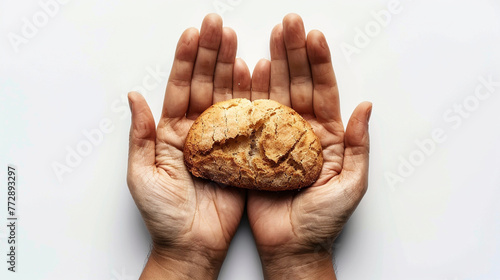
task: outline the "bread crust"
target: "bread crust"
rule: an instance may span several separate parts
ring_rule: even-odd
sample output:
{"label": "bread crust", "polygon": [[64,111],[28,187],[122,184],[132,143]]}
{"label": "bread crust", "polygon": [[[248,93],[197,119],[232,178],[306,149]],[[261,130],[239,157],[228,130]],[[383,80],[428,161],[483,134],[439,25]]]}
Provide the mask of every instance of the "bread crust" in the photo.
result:
{"label": "bread crust", "polygon": [[200,115],[195,121],[187,136],[184,147],[184,157],[186,166],[193,175],[220,183],[237,187],[250,189],[279,191],[297,189],[308,186],[316,181],[321,171],[323,162],[322,149],[319,138],[315,135],[310,124],[292,109],[273,100],[258,100],[251,102],[246,99],[232,99],[214,104]]}

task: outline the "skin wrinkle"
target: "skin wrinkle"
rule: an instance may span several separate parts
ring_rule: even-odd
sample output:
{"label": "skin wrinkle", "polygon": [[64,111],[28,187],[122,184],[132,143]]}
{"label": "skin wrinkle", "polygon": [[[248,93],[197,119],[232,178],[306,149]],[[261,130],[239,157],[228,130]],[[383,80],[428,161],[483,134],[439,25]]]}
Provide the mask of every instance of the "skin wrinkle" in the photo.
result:
{"label": "skin wrinkle", "polygon": [[294,223],[293,225],[292,213],[294,213],[294,211],[292,211],[293,205],[296,195],[293,195],[292,197],[289,205],[287,205],[288,210],[289,214],[290,225],[292,230],[292,232],[295,237],[295,238],[299,238],[295,230]]}
{"label": "skin wrinkle", "polygon": [[172,78],[172,77],[168,80],[170,84],[176,87],[180,87],[182,88],[184,87],[189,88],[191,85],[191,81],[189,80],[178,78]]}
{"label": "skin wrinkle", "polygon": [[[191,87],[193,87],[193,82],[201,83],[197,86],[202,86],[200,87],[207,86],[211,86],[209,87],[213,88],[213,73],[194,73],[193,76],[192,80]],[[208,66],[203,66],[206,67],[210,67]]]}
{"label": "skin wrinkle", "polygon": [[[181,206],[183,207],[190,201],[186,199],[183,199],[189,195],[186,194],[187,190],[182,189],[178,189],[174,191],[167,189],[159,188],[159,185],[153,184],[153,188],[150,188],[152,194],[156,195],[159,193],[164,192],[168,192],[169,196],[173,197],[172,201],[179,201],[183,204]],[[157,179],[162,182],[165,185],[174,185],[173,182],[162,179],[164,177],[162,176]],[[182,192],[184,193],[179,193]]]}
{"label": "skin wrinkle", "polygon": [[[188,28],[182,35],[177,47],[175,54],[175,59],[178,59],[179,61],[192,63],[192,57],[195,56],[198,50],[199,34],[198,29],[194,28]],[[184,73],[182,70],[180,73]]]}
{"label": "skin wrinkle", "polygon": [[142,183],[136,185],[136,189],[137,188],[145,189],[148,184],[154,179],[158,179],[158,169],[154,165],[152,172],[153,176],[147,176],[150,175],[144,172],[139,172],[139,174],[135,174],[132,176],[137,176],[141,179],[138,181]]}
{"label": "skin wrinkle", "polygon": [[202,29],[200,33],[199,44],[199,49],[202,49],[217,52],[219,51],[220,44],[222,39],[222,28],[219,28],[217,23],[213,24],[213,26],[208,26],[207,29],[213,32],[204,32],[202,31],[206,31]]}
{"label": "skin wrinkle", "polygon": [[[299,85],[299,86],[303,85],[309,87],[311,87],[311,82],[313,81],[311,77],[305,74],[303,75],[294,76],[290,82],[291,87],[292,86],[295,86]],[[305,98],[304,96],[303,98]]]}
{"label": "skin wrinkle", "polygon": [[[158,156],[156,156],[155,166],[157,170],[161,170],[168,174],[169,177],[174,179],[178,179],[177,172],[174,171],[176,170],[170,170],[173,169],[170,164],[162,163],[158,162]],[[158,149],[159,146],[167,144],[164,141],[157,139],[156,148]]]}
{"label": "skin wrinkle", "polygon": [[[216,90],[220,92],[231,93],[232,93],[233,88],[232,85],[232,79],[227,79],[227,81],[230,81],[230,83],[225,83],[225,81],[214,79],[214,91]],[[233,63],[235,62],[218,62],[217,68],[218,66],[219,68],[219,69],[223,67],[231,67],[231,73],[233,70]]]}
{"label": "skin wrinkle", "polygon": [[[190,224],[189,231],[193,231],[192,230],[194,223],[195,218],[199,212],[198,205],[199,205],[197,197],[198,197],[198,188],[196,187],[194,188],[195,193],[194,198],[195,196],[195,205],[196,205],[194,214],[192,216],[192,220]],[[195,180],[196,179],[192,176],[191,175],[192,185],[195,186],[196,186]]]}
{"label": "skin wrinkle", "polygon": [[[154,255],[153,254],[151,259],[154,261],[154,262],[161,270],[169,272],[172,271],[168,269],[161,265],[159,261],[158,261]],[[193,279],[191,278],[196,277],[195,270],[190,270],[192,271],[187,271],[188,274],[183,276],[186,277],[182,279]],[[191,265],[193,264],[189,262],[186,264]],[[186,263],[184,260],[183,263]]]}
{"label": "skin wrinkle", "polygon": [[[217,216],[219,221],[221,221],[221,218],[219,210],[216,202],[215,201],[217,198],[217,190],[216,192],[215,190],[214,195],[216,198],[212,200],[212,202],[215,208]],[[224,229],[222,227],[222,223],[219,223],[219,224],[221,231],[221,232],[225,233]],[[228,241],[226,236],[224,234],[224,238],[226,242]]]}
{"label": "skin wrinkle", "polygon": [[340,139],[344,139],[344,133],[345,135],[344,127],[342,121],[332,120],[331,121],[327,120],[323,121],[321,120],[317,120],[321,127],[327,131],[327,132],[332,134],[336,136]]}
{"label": "skin wrinkle", "polygon": [[[355,160],[353,159],[350,161],[351,165],[354,165],[354,168],[348,168],[343,166],[342,172],[355,172],[358,170],[360,170],[360,167],[358,167],[358,162]],[[351,157],[354,156],[363,156],[362,151],[356,152],[350,151],[349,154]],[[354,148],[358,148],[362,150],[366,148],[363,147],[351,147],[351,149],[356,150],[358,149],[352,149]],[[344,161],[344,166],[345,164],[345,159]]]}
{"label": "skin wrinkle", "polygon": [[[200,195],[200,197],[204,196],[203,193],[209,193],[206,189],[211,187],[204,182],[200,182],[201,186],[199,184],[196,186],[198,190],[196,193],[196,196]],[[198,203],[198,196],[197,199],[196,204],[197,206],[196,208],[197,210],[194,216],[197,215],[200,217],[198,221],[198,225],[202,219],[203,221],[203,215],[200,215],[201,212],[199,208],[203,206],[205,209],[209,207],[207,206],[202,205],[202,203]],[[196,239],[193,243],[197,245],[197,246],[204,247],[205,245],[202,240]],[[213,232],[213,230],[210,223],[209,231]],[[203,199],[199,200],[203,202]],[[216,208],[213,209],[217,210]]]}

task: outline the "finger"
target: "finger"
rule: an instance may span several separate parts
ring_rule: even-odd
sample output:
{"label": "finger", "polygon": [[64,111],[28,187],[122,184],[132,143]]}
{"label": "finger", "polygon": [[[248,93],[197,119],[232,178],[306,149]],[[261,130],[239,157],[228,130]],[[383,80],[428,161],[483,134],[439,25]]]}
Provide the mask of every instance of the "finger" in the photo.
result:
{"label": "finger", "polygon": [[191,28],[183,32],[178,42],[171,71],[167,84],[163,105],[162,118],[176,118],[185,116],[189,103],[191,87],[192,74],[198,48],[199,35],[197,29]]}
{"label": "finger", "polygon": [[304,27],[301,17],[295,14],[288,14],[283,20],[283,34],[287,55],[290,77],[290,92],[292,108],[301,114],[313,114],[313,89],[311,72],[307,55],[306,44],[306,39]]}
{"label": "finger", "polygon": [[283,24],[278,24],[273,29],[271,35],[270,44],[271,66],[270,89],[269,98],[287,106],[291,107],[290,94],[290,80],[287,56],[283,35]]}
{"label": "finger", "polygon": [[270,80],[271,62],[266,59],[261,59],[257,64],[254,69],[251,80],[251,100],[262,99],[269,99],[269,84]]}
{"label": "finger", "polygon": [[193,71],[193,76],[191,84],[191,92],[189,106],[187,114],[187,118],[194,119],[212,104],[213,100],[213,82],[215,66],[222,37],[222,19],[219,15],[213,14],[209,14],[204,18],[200,32],[198,51]]}
{"label": "finger", "polygon": [[314,30],[307,35],[307,51],[311,69],[314,90],[313,101],[314,113],[318,120],[323,123],[341,123],[341,118],[339,100],[339,93],[335,76],[332,64],[330,51],[325,37],[320,31]]}
{"label": "finger", "polygon": [[340,175],[340,179],[345,187],[345,193],[355,201],[359,201],[366,191],[368,183],[368,176],[369,154],[370,145],[369,140],[369,127],[368,123],[371,114],[372,106],[371,102],[363,102],[356,107],[350,118],[346,129],[344,141],[345,147],[343,165]]}
{"label": "finger", "polygon": [[143,96],[136,92],[129,92],[128,97],[129,103],[132,115],[132,121],[129,138],[128,174],[132,177],[142,173],[149,168],[155,166],[155,145],[156,135],[154,118],[148,105]]}
{"label": "finger", "polygon": [[251,94],[250,91],[251,85],[251,81],[250,72],[245,62],[242,59],[238,58],[235,61],[233,76],[233,98],[243,98],[250,99]]}
{"label": "finger", "polygon": [[233,98],[232,97],[233,70],[237,48],[237,37],[235,32],[230,28],[224,26],[223,30],[221,43],[219,51],[215,68],[214,80],[214,84],[213,103]]}

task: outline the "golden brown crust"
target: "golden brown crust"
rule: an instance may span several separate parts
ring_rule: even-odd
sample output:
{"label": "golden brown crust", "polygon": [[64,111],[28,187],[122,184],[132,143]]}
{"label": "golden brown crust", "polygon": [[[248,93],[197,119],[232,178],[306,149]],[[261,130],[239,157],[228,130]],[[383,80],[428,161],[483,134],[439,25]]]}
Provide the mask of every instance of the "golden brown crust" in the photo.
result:
{"label": "golden brown crust", "polygon": [[290,108],[272,100],[258,100],[251,102],[246,99],[232,99],[214,104],[198,117],[188,133],[184,147],[184,156],[186,165],[191,173],[196,176],[212,180],[216,182],[243,188],[265,190],[289,190],[296,189],[311,185],[319,176],[323,163],[322,150],[320,142],[309,123],[303,119],[300,115]]}

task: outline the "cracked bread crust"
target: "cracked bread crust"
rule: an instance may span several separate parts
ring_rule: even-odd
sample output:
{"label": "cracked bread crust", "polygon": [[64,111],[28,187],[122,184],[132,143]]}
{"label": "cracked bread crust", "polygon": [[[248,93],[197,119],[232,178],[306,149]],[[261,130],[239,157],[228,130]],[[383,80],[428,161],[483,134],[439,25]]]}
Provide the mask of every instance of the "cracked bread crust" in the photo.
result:
{"label": "cracked bread crust", "polygon": [[323,162],[322,149],[320,142],[309,123],[302,118],[299,114],[290,108],[272,100],[258,100],[251,102],[246,99],[232,99],[214,104],[200,115],[195,121],[188,133],[184,147],[184,159],[189,171],[195,176],[212,180],[216,182],[241,188],[276,191],[297,189],[308,186],[316,181],[321,171]]}

